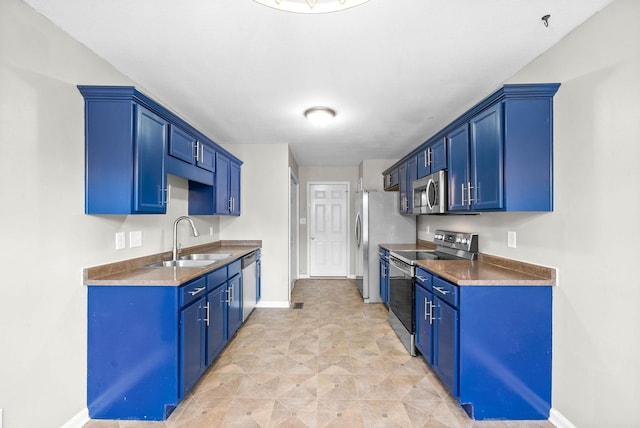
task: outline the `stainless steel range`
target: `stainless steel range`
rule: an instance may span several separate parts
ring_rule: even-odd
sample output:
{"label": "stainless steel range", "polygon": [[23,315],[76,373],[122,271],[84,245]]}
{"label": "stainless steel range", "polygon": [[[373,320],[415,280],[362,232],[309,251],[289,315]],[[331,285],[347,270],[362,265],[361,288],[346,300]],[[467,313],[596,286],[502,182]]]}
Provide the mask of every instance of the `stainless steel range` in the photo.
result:
{"label": "stainless steel range", "polygon": [[468,233],[436,230],[434,240],[437,249],[430,251],[391,251],[389,257],[389,319],[392,327],[411,355],[416,356],[415,341],[415,282],[416,260],[476,260],[478,250],[478,235],[474,233]]}

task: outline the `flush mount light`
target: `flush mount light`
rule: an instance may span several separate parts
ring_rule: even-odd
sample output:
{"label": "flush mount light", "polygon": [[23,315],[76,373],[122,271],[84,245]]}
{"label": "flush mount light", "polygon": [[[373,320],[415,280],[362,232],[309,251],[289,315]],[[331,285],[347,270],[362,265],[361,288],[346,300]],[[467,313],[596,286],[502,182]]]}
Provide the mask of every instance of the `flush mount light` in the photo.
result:
{"label": "flush mount light", "polygon": [[321,106],[318,106],[307,109],[304,113],[305,117],[314,125],[317,127],[322,127],[327,124],[335,117],[336,113],[333,109],[326,107]]}
{"label": "flush mount light", "polygon": [[340,11],[366,3],[368,0],[253,0],[263,5],[284,11],[299,13],[324,13]]}

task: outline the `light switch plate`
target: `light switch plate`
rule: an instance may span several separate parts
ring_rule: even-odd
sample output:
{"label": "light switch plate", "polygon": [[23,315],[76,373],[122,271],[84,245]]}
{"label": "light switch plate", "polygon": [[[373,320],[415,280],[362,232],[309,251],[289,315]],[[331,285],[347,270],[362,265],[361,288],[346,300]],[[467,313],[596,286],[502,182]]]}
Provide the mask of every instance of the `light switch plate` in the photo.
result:
{"label": "light switch plate", "polygon": [[300,218],[300,224],[302,225],[306,225],[307,223],[307,219],[305,218]]}
{"label": "light switch plate", "polygon": [[142,232],[140,231],[133,231],[129,233],[130,248],[138,247],[142,246]]}
{"label": "light switch plate", "polygon": [[115,249],[117,250],[124,249],[126,245],[125,242],[125,233],[123,232],[117,232],[115,235]]}
{"label": "light switch plate", "polygon": [[516,232],[512,231],[509,231],[508,234],[508,241],[507,243],[509,248],[516,248]]}

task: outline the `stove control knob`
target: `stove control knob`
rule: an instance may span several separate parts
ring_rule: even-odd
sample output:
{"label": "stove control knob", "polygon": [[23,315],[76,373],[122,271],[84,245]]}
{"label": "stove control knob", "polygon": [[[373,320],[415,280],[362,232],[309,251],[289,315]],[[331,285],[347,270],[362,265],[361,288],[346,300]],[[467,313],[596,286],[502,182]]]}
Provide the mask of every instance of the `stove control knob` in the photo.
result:
{"label": "stove control knob", "polygon": [[466,238],[462,238],[461,241],[462,244],[467,244],[467,240]]}
{"label": "stove control knob", "polygon": [[458,243],[462,242],[461,241],[461,238],[460,237],[456,237],[456,238],[455,242]]}

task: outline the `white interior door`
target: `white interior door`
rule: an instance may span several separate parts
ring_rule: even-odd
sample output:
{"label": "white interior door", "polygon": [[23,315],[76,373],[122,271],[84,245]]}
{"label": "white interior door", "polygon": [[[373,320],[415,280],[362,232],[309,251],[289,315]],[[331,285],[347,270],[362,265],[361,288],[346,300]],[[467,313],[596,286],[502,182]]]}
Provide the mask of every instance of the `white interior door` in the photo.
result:
{"label": "white interior door", "polygon": [[289,275],[289,301],[291,301],[291,295],[295,282],[298,277],[298,261],[299,253],[298,249],[299,235],[299,187],[298,180],[290,167],[290,210],[289,223],[290,237],[289,260],[289,266],[290,270]]}
{"label": "white interior door", "polygon": [[309,276],[337,276],[346,277],[348,268],[348,183],[337,184],[329,183],[309,184],[309,237],[308,242],[309,252]]}

